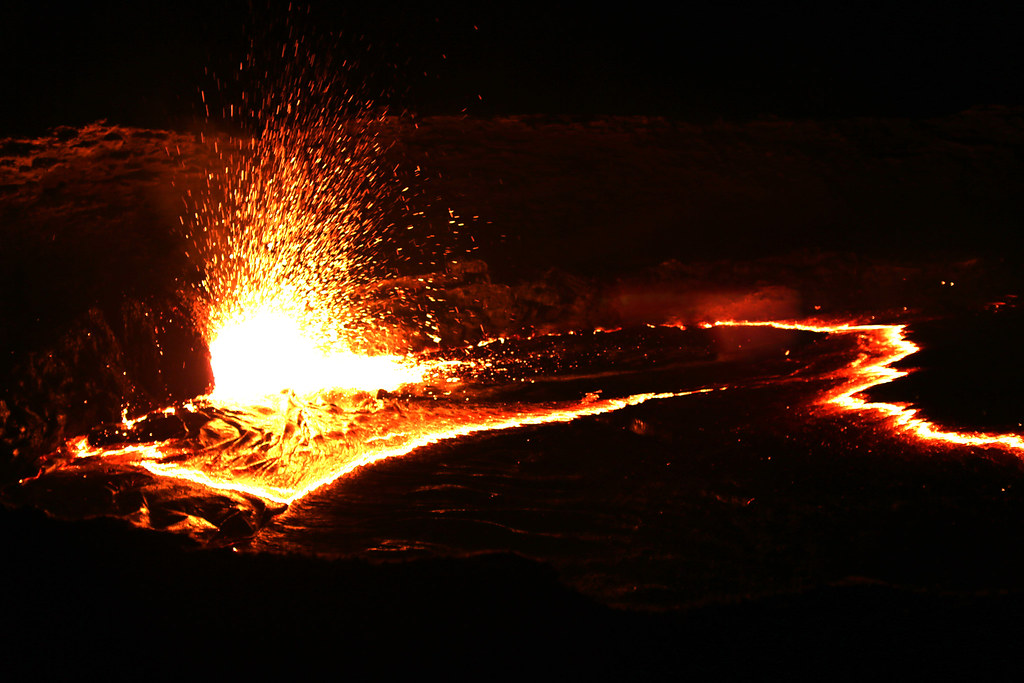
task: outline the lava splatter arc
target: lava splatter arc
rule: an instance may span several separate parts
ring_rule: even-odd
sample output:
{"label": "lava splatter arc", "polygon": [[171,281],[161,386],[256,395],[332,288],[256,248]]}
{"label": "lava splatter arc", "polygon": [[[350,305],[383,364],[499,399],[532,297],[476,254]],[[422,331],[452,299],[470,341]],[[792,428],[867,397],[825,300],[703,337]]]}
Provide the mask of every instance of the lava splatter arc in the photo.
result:
{"label": "lava splatter arc", "polygon": [[[224,87],[221,117],[249,132],[240,136],[211,135],[208,139],[218,163],[206,173],[205,186],[185,198],[190,212],[184,224],[204,278],[193,290],[197,322],[211,350],[217,395],[239,399],[289,389],[303,393],[326,388],[395,388],[401,378],[417,379],[396,358],[385,355],[371,337],[378,322],[369,316],[357,293],[359,286],[376,278],[387,265],[380,249],[392,227],[386,223],[382,212],[394,199],[393,175],[381,170],[383,147],[378,133],[385,113],[345,89],[345,65],[320,64],[307,39],[292,29],[271,64],[278,77],[266,76],[266,58],[254,48],[241,64],[237,83]],[[357,368],[364,355],[353,351],[374,346],[379,356]],[[380,377],[376,386],[367,386],[368,376]],[[208,115],[207,94],[201,94]]]}

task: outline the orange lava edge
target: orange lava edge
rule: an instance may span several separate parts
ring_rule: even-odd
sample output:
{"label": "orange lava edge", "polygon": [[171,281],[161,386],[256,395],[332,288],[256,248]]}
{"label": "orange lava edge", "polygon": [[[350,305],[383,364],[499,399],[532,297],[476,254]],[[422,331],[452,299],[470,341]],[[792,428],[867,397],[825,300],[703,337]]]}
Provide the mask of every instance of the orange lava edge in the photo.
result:
{"label": "orange lava edge", "polygon": [[405,455],[421,447],[470,434],[489,431],[497,431],[524,426],[568,422],[581,417],[601,414],[649,401],[714,391],[711,387],[692,391],[680,392],[638,394],[619,399],[611,399],[596,401],[574,409],[559,409],[533,415],[479,423],[471,423],[458,427],[427,433],[397,448],[367,453],[366,457],[357,459],[323,477],[299,489],[266,488],[241,485],[211,477],[201,471],[152,461],[140,463],[142,467],[155,474],[186,480],[215,489],[230,490],[252,494],[264,499],[288,505],[325,486],[361,467],[389,458]]}
{"label": "orange lava edge", "polygon": [[907,404],[868,401],[862,394],[870,388],[890,382],[910,373],[891,367],[896,363],[919,351],[920,347],[905,337],[906,324],[858,324],[846,323],[832,324],[815,321],[716,321],[713,326],[759,326],[824,333],[856,333],[864,335],[867,349],[838,374],[846,380],[837,388],[830,390],[821,398],[820,403],[836,407],[844,411],[874,412],[889,420],[895,430],[917,439],[954,445],[1002,448],[1024,457],[1024,439],[1021,435],[955,431],[944,429],[922,417],[918,417],[919,410]]}
{"label": "orange lava edge", "polygon": [[[865,351],[834,376],[843,379],[840,385],[825,392],[818,403],[846,411],[877,413],[887,420],[894,430],[918,439],[955,445],[997,447],[1024,455],[1024,438],[1016,434],[999,434],[947,431],[918,416],[918,409],[902,404],[867,401],[861,394],[872,387],[892,381],[909,373],[891,367],[897,362],[919,351],[920,347],[905,337],[905,324],[885,324],[832,323],[817,321],[743,321],[727,320],[701,325],[705,327],[765,327],[829,334],[860,334]],[[288,505],[365,465],[388,458],[405,455],[421,447],[474,433],[496,431],[530,425],[568,422],[581,417],[602,414],[651,400],[673,398],[725,389],[718,387],[692,391],[634,395],[619,399],[598,400],[573,408],[555,409],[530,415],[472,423],[424,434],[398,448],[372,452],[299,489],[251,486],[213,477],[200,470],[159,462],[159,450],[155,447],[136,447],[115,451],[88,448],[84,437],[70,444],[78,457],[134,452],[143,456],[134,463],[156,475],[185,480],[211,489],[233,491],[253,495],[265,500]],[[146,457],[145,453],[153,453],[152,459]],[[681,323],[668,326],[685,327]]]}

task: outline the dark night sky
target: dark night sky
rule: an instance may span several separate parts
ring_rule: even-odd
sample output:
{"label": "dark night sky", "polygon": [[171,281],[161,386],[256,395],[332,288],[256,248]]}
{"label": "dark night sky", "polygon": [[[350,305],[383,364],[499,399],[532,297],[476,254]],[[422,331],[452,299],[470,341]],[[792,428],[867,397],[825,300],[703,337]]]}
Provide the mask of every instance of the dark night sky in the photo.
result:
{"label": "dark night sky", "polygon": [[[858,115],[924,115],[956,111],[975,104],[1021,104],[1022,25],[1013,9],[987,10],[966,2],[856,3],[680,3],[666,10],[648,2],[622,3],[610,11],[576,6],[554,10],[535,3],[490,4],[470,10],[441,3],[314,3],[311,14],[318,33],[342,32],[342,50],[367,50],[361,64],[376,88],[388,88],[392,108],[420,113],[656,114],[701,120],[760,116],[827,117]],[[3,89],[0,134],[27,132],[62,123],[79,123],[104,117],[116,122],[156,126],[185,125],[194,112],[204,65],[222,72],[244,51],[248,25],[266,26],[280,20],[284,10],[249,2],[83,3],[73,8],[45,0],[4,5],[0,21],[0,57]]]}

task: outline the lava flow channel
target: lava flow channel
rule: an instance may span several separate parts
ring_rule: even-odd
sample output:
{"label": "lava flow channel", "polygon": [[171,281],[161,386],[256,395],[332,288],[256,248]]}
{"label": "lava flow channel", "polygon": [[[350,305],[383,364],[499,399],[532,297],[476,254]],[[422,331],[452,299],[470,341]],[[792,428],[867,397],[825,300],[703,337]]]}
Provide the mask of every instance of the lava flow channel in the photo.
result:
{"label": "lava flow channel", "polygon": [[[210,488],[244,492],[286,505],[362,466],[388,458],[405,455],[423,446],[480,432],[505,430],[531,425],[566,422],[660,399],[675,398],[714,391],[713,387],[677,392],[647,393],[605,399],[590,395],[580,400],[551,403],[495,403],[417,396],[415,386],[403,397],[375,397],[365,392],[318,392],[304,397],[288,391],[245,401],[219,399],[216,392],[181,409],[206,421],[199,430],[187,437],[114,449],[90,447],[84,438],[72,445],[78,457],[102,456],[145,469],[153,474],[185,480]],[[839,381],[814,399],[817,403],[842,412],[872,412],[881,416],[896,431],[917,439],[960,445],[994,447],[1024,453],[1024,440],[1019,436],[945,431],[918,415],[918,410],[907,405],[869,401],[863,395],[868,389],[908,374],[891,366],[920,349],[906,337],[904,325],[774,321],[720,321],[706,327],[765,327],[829,334],[856,334],[861,352],[845,366],[824,378]],[[421,384],[460,380],[442,376],[459,370],[444,364],[421,361],[414,373]]]}
{"label": "lava flow channel", "polygon": [[[590,396],[579,401],[548,404],[461,404],[443,401],[389,402],[363,395],[304,400],[288,392],[244,408],[214,403],[211,398],[196,400],[182,410],[209,416],[209,421],[192,437],[111,449],[91,447],[84,437],[71,444],[77,458],[103,457],[130,466],[141,467],[154,474],[189,481],[209,488],[243,492],[286,505],[362,466],[388,458],[400,456],[427,445],[480,432],[571,421],[581,417],[602,414],[648,401],[711,392],[713,387],[688,391],[636,394],[618,398],[602,399]],[[177,408],[162,414],[175,414]]]}
{"label": "lava flow channel", "polygon": [[997,434],[947,430],[918,415],[920,410],[907,404],[870,401],[865,397],[865,392],[873,387],[893,381],[910,373],[893,367],[896,363],[920,351],[920,347],[906,337],[906,326],[901,324],[869,324],[784,321],[717,321],[713,326],[757,326],[831,334],[857,334],[862,351],[849,365],[834,374],[841,384],[820,396],[819,403],[844,411],[873,412],[888,420],[894,430],[920,440],[967,446],[996,447],[1015,452],[1024,458],[1024,438],[1017,434]]}

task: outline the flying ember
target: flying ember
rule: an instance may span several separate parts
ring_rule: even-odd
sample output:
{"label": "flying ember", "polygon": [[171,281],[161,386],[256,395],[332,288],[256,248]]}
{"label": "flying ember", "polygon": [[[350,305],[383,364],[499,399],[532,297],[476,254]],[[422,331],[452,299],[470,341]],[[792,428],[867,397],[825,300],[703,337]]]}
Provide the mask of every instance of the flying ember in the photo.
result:
{"label": "flying ember", "polygon": [[393,200],[393,177],[381,170],[383,148],[376,134],[384,115],[346,89],[343,70],[319,65],[314,53],[308,53],[304,38],[290,31],[287,43],[281,46],[277,77],[267,78],[265,60],[253,52],[241,63],[234,95],[225,95],[224,117],[246,131],[240,136],[212,135],[208,141],[218,162],[205,173],[205,185],[188,194],[189,217],[185,224],[202,276],[189,298],[195,301],[196,321],[209,347],[214,380],[213,400],[245,401],[287,389],[303,396],[325,389],[390,390],[422,379],[422,371],[393,354],[372,332],[381,325],[358,294],[359,287],[379,277],[390,265],[380,251],[393,227],[384,216]]}

